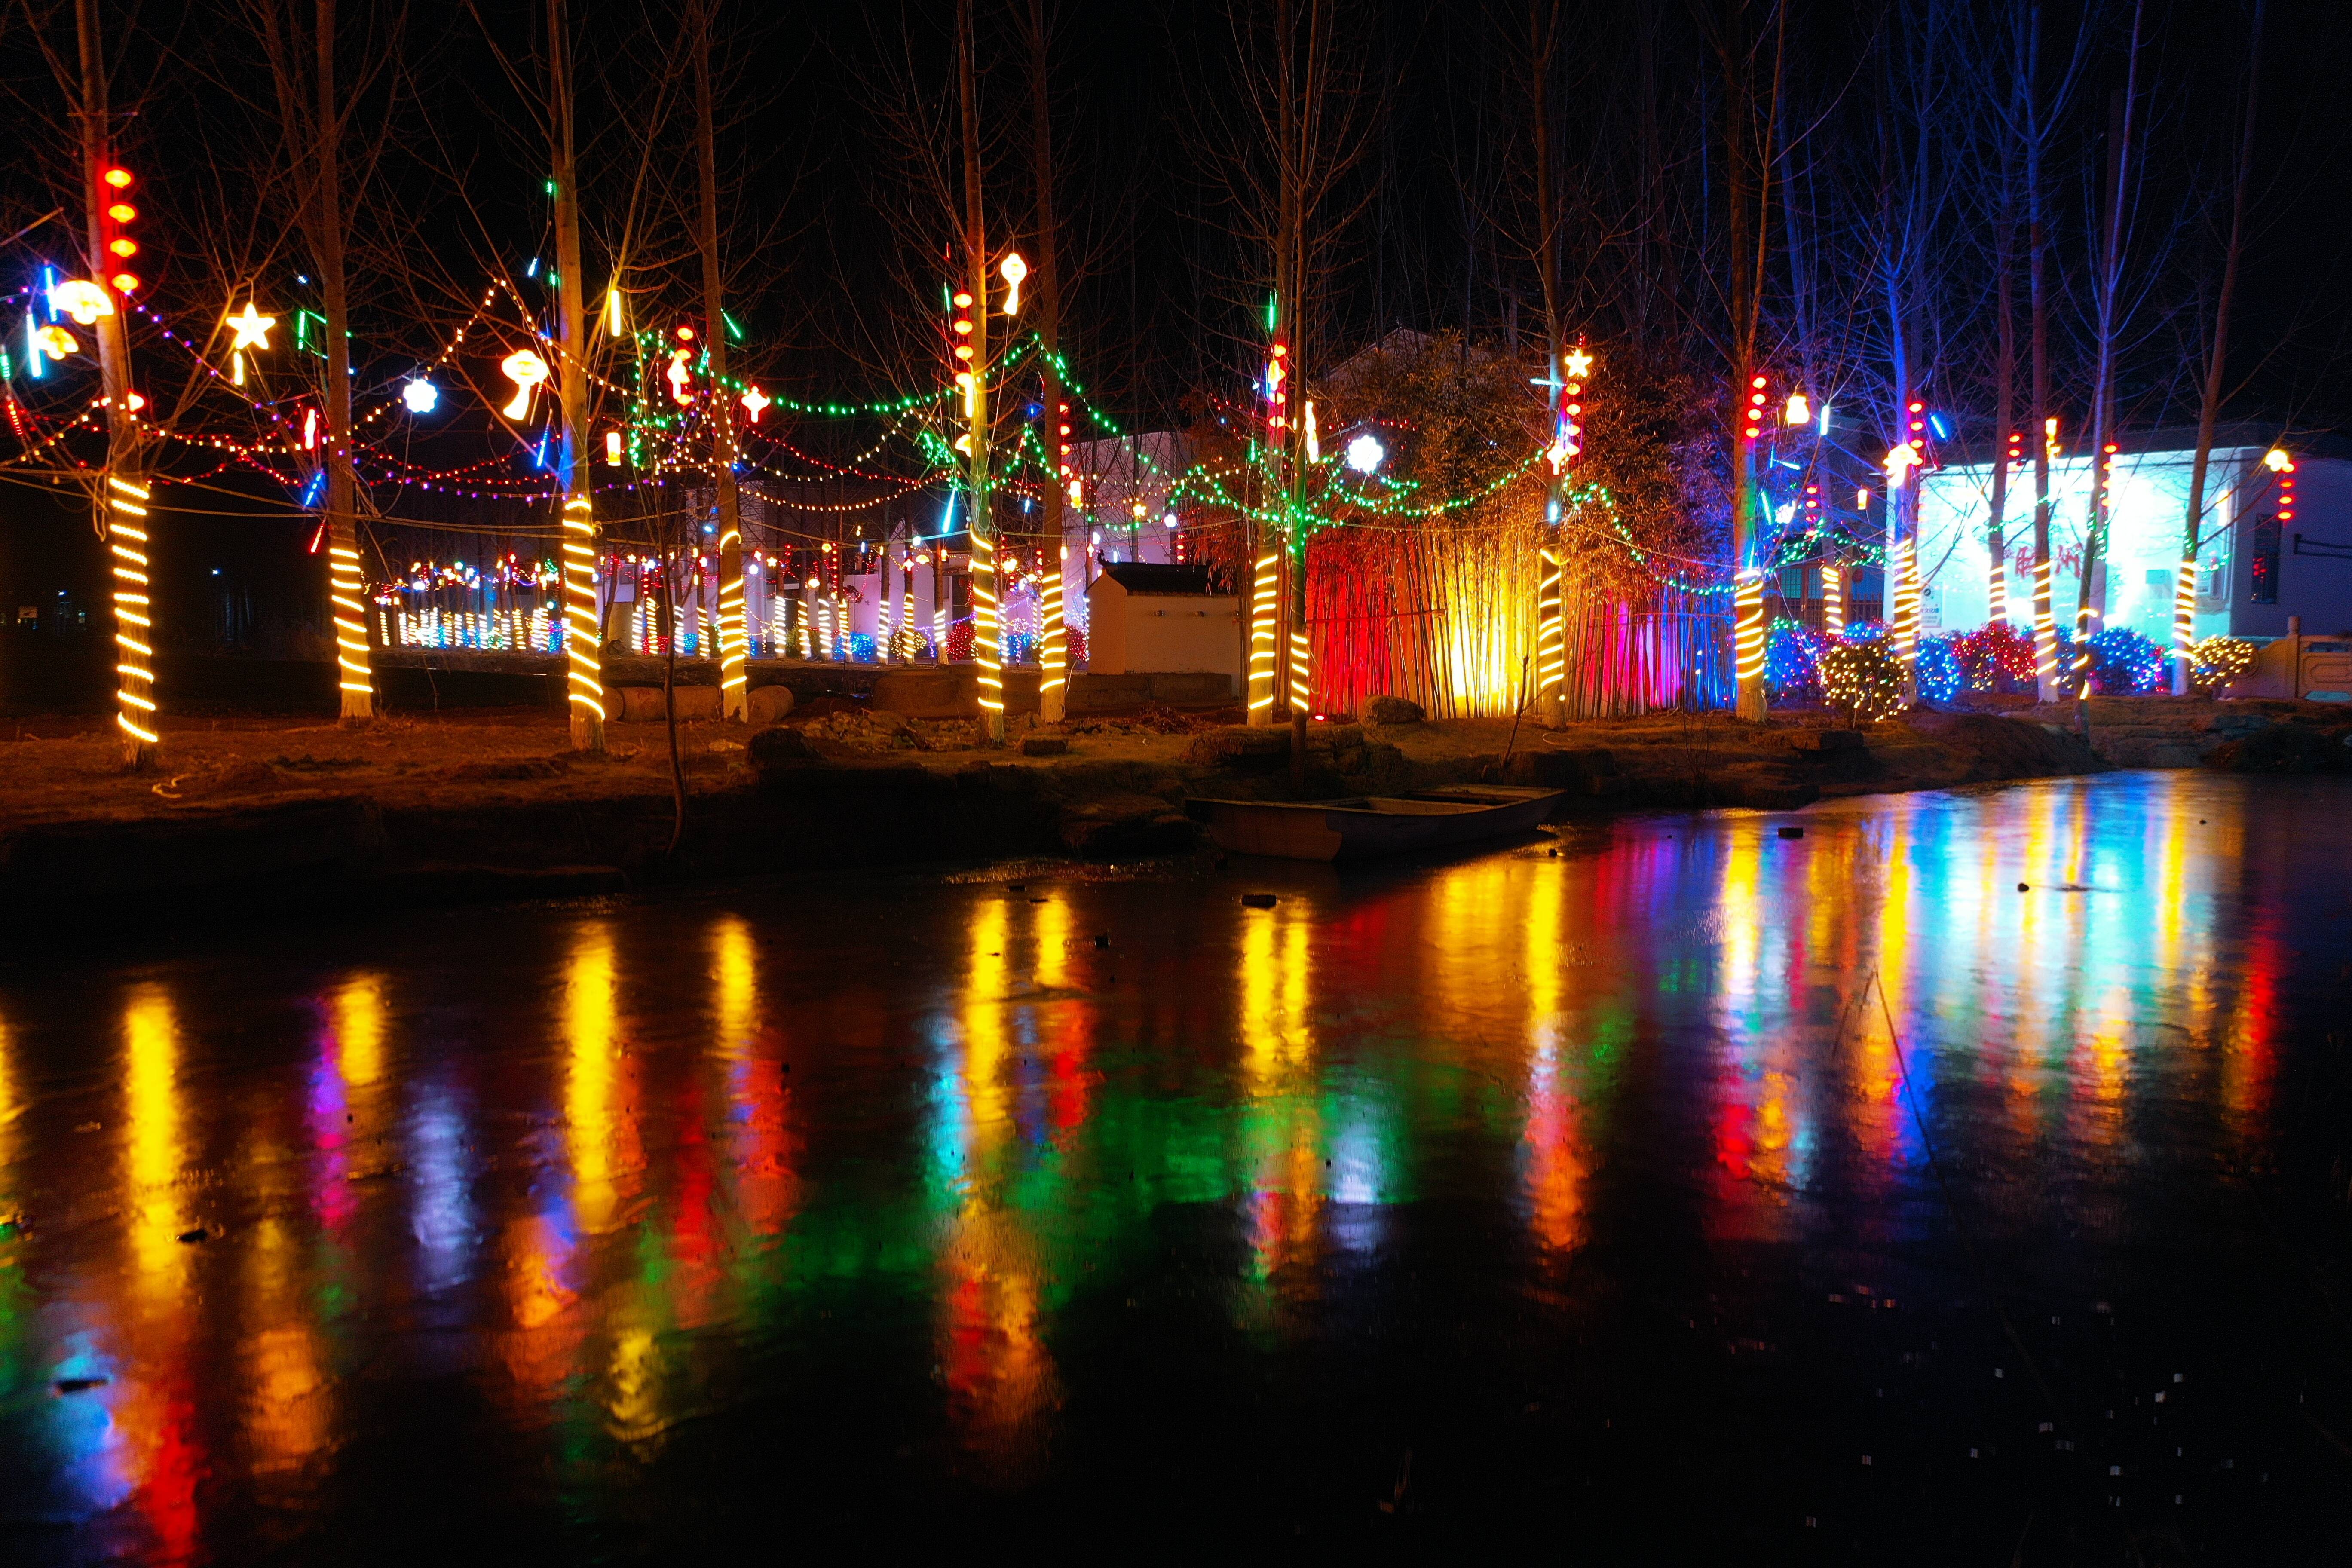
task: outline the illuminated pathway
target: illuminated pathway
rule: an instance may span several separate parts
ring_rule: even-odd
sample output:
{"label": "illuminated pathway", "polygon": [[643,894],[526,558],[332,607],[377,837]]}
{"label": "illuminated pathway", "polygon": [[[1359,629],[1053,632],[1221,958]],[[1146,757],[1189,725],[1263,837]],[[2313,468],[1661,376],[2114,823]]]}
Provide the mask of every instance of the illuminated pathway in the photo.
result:
{"label": "illuminated pathway", "polygon": [[910,1535],[1006,1550],[1199,1536],[1221,1543],[1541,1531],[1548,1556],[1574,1561],[2031,1562],[2325,1561],[2352,1535],[2352,783],[2178,773],[1850,802],[1801,813],[1626,817],[1482,855],[1347,874],[1290,866],[818,879],[634,902],[426,916],[331,933],[268,931],[112,967],[19,954],[0,989],[0,1554],[22,1562],[831,1561]]}

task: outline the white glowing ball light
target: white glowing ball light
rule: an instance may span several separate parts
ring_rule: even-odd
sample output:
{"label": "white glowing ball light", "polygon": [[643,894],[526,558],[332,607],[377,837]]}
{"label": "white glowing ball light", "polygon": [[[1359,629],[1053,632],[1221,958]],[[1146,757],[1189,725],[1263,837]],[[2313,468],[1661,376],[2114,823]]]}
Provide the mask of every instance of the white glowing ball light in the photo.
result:
{"label": "white glowing ball light", "polygon": [[1385,459],[1387,453],[1381,442],[1370,432],[1357,434],[1345,449],[1345,458],[1349,467],[1360,474],[1369,475],[1375,471]]}
{"label": "white glowing ball light", "polygon": [[425,415],[433,413],[437,406],[439,394],[436,386],[428,378],[417,377],[405,382],[402,390],[402,400],[406,408],[414,414]]}

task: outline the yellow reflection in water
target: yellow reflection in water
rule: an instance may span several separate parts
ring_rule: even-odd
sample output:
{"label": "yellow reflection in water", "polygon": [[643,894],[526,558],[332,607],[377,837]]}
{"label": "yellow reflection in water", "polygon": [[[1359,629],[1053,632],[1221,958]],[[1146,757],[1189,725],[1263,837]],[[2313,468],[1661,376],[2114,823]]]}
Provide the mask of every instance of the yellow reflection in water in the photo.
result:
{"label": "yellow reflection in water", "polygon": [[732,1058],[742,1054],[751,1043],[756,1023],[756,942],[746,921],[730,913],[717,920],[712,930],[712,973],[719,1048],[722,1056]]}
{"label": "yellow reflection in water", "polygon": [[15,1125],[23,1110],[16,1089],[12,1055],[15,1042],[5,1020],[0,1018],[0,1218],[11,1217],[5,1205],[14,1185]]}
{"label": "yellow reflection in water", "polygon": [[129,1215],[132,1257],[141,1282],[152,1294],[163,1294],[184,1271],[187,1249],[175,1238],[184,1229],[174,1187],[183,1161],[176,1075],[180,1047],[175,1017],[169,995],[158,986],[148,984],[132,989],[123,1011],[125,1142],[124,1207]]}
{"label": "yellow reflection in water", "polygon": [[[281,1216],[263,1219],[246,1237],[242,1255],[247,1277],[248,1314],[256,1327],[247,1337],[241,1352],[247,1438],[254,1468],[263,1473],[297,1468],[326,1445],[332,1416],[307,1298],[307,1282],[299,1237]],[[271,1163],[274,1151],[257,1149],[257,1162]]]}
{"label": "yellow reflection in water", "polygon": [[593,1234],[604,1228],[612,1215],[621,1163],[616,1146],[617,984],[610,927],[600,921],[583,925],[567,962],[562,1006],[567,1067],[565,1106],[569,1152],[574,1178],[576,1212],[581,1229]]}
{"label": "yellow reflection in water", "polygon": [[347,980],[335,992],[332,1006],[340,1069],[346,1087],[356,1089],[373,1085],[383,1076],[386,1009],[382,975],[362,973]]}
{"label": "yellow reflection in water", "polygon": [[1717,1066],[1715,1136],[1724,1203],[1716,1206],[1712,1221],[1727,1235],[1776,1234],[1786,1225],[1788,1195],[1793,1185],[1791,1150],[1797,1135],[1797,1031],[1768,1021],[1773,1000],[1765,994],[1767,936],[1779,944],[1792,940],[1789,931],[1767,925],[1771,918],[1762,893],[1764,824],[1744,819],[1729,824],[1723,845],[1723,868],[1717,894],[1722,979],[1717,1017],[1727,1038],[1727,1058]]}
{"label": "yellow reflection in water", "polygon": [[[1002,1201],[1003,1187],[1021,1152],[1013,1123],[1013,1030],[1044,1003],[1019,1001],[1014,905],[993,890],[978,898],[971,913],[960,1034],[959,1086],[968,1111],[959,1195],[942,1237],[939,1345],[950,1415],[966,1446],[992,1480],[1008,1483],[1027,1476],[1043,1458],[1043,1415],[1054,1401],[1058,1382],[1042,1335],[1037,1243],[1023,1213]],[[1043,902],[1018,906],[1030,914],[1029,949],[1040,987],[1064,984],[1069,910],[1058,890]]]}
{"label": "yellow reflection in water", "polygon": [[1583,1192],[1587,1166],[1563,1011],[1563,971],[1568,959],[1563,931],[1567,883],[1565,868],[1553,861],[1530,866],[1526,899],[1524,972],[1528,1045],[1525,1187],[1532,1227],[1539,1244],[1552,1252],[1567,1252],[1580,1244],[1584,1237]]}
{"label": "yellow reflection in water", "polygon": [[1252,1244],[1255,1271],[1261,1279],[1286,1266],[1311,1259],[1322,1201],[1321,1114],[1312,1061],[1313,1031],[1309,1009],[1311,914],[1303,902],[1286,900],[1274,910],[1244,911],[1241,947],[1241,1027],[1244,1044],[1243,1079],[1249,1101],[1243,1110],[1244,1154],[1249,1173]]}
{"label": "yellow reflection in water", "polygon": [[1305,914],[1285,903],[1271,910],[1252,910],[1244,916],[1242,949],[1242,1028],[1247,1054],[1245,1068],[1252,1089],[1270,1089],[1285,1068],[1303,1065],[1307,1058],[1311,1034],[1307,1004],[1309,930]]}
{"label": "yellow reflection in water", "polygon": [[1005,1001],[1013,968],[1009,955],[1010,910],[1002,895],[981,898],[971,921],[963,1013],[963,1079],[970,1110],[973,1152],[993,1146],[1003,1133],[1008,1116],[1007,1099],[1002,1075],[1008,1020]]}

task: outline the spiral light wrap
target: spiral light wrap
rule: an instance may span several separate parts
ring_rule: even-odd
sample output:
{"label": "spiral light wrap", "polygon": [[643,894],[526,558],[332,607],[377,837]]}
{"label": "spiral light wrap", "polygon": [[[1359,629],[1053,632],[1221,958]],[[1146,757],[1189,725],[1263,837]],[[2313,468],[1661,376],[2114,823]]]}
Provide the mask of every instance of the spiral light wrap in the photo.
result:
{"label": "spiral light wrap", "polygon": [[971,571],[974,605],[974,658],[979,668],[979,704],[984,712],[1001,713],[1004,708],[1001,638],[994,542],[977,528],[972,532]]}
{"label": "spiral light wrap", "polygon": [[601,677],[600,640],[597,612],[597,571],[592,504],[585,495],[576,495],[567,500],[562,510],[569,704],[602,721],[606,717]]}
{"label": "spiral light wrap", "polygon": [[1270,552],[1256,561],[1252,605],[1252,632],[1249,676],[1249,709],[1253,714],[1274,706],[1276,672],[1276,630],[1279,603],[1279,553]]}
{"label": "spiral light wrap", "polygon": [[106,481],[107,532],[111,561],[119,676],[117,723],[127,736],[144,746],[159,743],[153,726],[158,708],[153,699],[152,630],[146,505],[151,494],[149,488],[110,474]]}
{"label": "spiral light wrap", "polygon": [[1738,680],[1744,682],[1760,679],[1765,668],[1766,633],[1763,605],[1763,573],[1752,567],[1743,569],[1738,575],[1735,586],[1735,670]]}
{"label": "spiral light wrap", "polygon": [[2180,562],[2177,572],[2174,613],[2174,647],[2179,656],[2187,657],[2194,644],[2194,618],[2196,605],[2196,560],[2192,557]]}
{"label": "spiral light wrap", "polygon": [[2037,680],[2046,682],[2055,676],[2057,669],[2057,651],[2054,619],[2050,605],[2052,587],[2052,562],[2042,558],[2035,564],[2035,636]]}
{"label": "spiral light wrap", "polygon": [[1894,652],[1902,664],[1912,665],[1916,661],[1920,616],[1920,585],[1917,574],[1916,542],[1906,538],[1898,547],[1895,563],[1896,577],[1891,630]]}
{"label": "spiral light wrap", "polygon": [[[1040,601],[1040,645],[1039,649],[1041,711],[1045,710],[1045,699],[1066,685],[1066,652],[1064,619],[1064,560],[1057,559],[1043,575]],[[1062,547],[1061,556],[1066,558],[1066,547]]]}
{"label": "spiral light wrap", "polygon": [[729,551],[735,551],[736,570],[720,584],[719,638],[720,652],[721,713],[737,711],[747,680],[748,627],[746,611],[746,579],[740,553],[741,534],[732,528],[720,539],[720,562],[729,560]]}
{"label": "spiral light wrap", "polygon": [[1536,659],[1536,699],[1546,704],[1560,697],[1565,673],[1562,577],[1562,562],[1559,552],[1547,548],[1541,552]]}
{"label": "spiral light wrap", "polygon": [[337,641],[340,690],[372,694],[363,580],[357,549],[345,545],[330,545],[329,553],[331,600]]}

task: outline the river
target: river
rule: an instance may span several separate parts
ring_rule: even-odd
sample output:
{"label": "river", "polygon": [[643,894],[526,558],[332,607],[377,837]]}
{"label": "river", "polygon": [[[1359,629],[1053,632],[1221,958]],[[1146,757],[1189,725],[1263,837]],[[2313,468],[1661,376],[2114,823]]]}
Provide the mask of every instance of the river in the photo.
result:
{"label": "river", "polygon": [[408,915],[318,931],[238,924],[169,944],[16,954],[0,974],[0,1540],[10,1561],[670,1560],[1004,1536],[1004,1549],[1521,1536],[1585,1559],[1671,1561],[1728,1549],[1804,1561],[2325,1561],[2352,1530],[2352,1246],[2347,1246],[2352,782],[2145,773],[1828,804],[1797,814],[1630,815],[1486,853],[1355,871],[1260,862],[1124,873],[1064,866],[792,879],[591,904]]}

